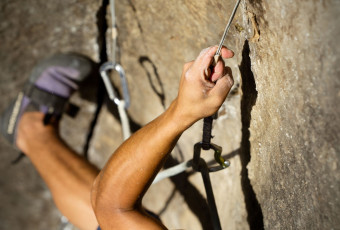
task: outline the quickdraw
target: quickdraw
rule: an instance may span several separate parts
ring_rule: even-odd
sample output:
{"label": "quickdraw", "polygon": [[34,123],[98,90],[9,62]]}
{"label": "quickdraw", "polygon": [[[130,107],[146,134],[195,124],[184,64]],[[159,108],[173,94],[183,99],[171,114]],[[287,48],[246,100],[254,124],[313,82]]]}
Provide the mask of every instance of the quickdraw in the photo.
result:
{"label": "quickdraw", "polygon": [[[127,110],[130,104],[130,99],[129,92],[126,79],[125,72],[122,66],[116,63],[115,64],[111,62],[106,62],[100,66],[100,74],[102,78],[109,97],[117,106],[124,101],[125,104],[124,107]],[[110,80],[108,72],[113,70],[117,72],[118,72],[120,77],[122,90],[123,90],[123,98],[121,99],[119,98],[114,90],[114,89]]]}
{"label": "quickdraw", "polygon": [[[202,142],[199,142],[194,145],[194,149],[193,160],[192,165],[193,169],[201,173],[206,193],[208,205],[213,225],[213,230],[218,230],[222,229],[219,218],[214,196],[209,173],[212,172],[216,172],[224,169],[230,166],[230,162],[228,160],[224,160],[221,155],[222,151],[222,147],[211,143],[211,138],[212,138],[211,134],[213,117],[211,116],[204,119],[203,131],[203,135]],[[214,150],[214,155],[215,161],[219,164],[218,166],[208,167],[207,163],[201,156],[201,149],[206,150]]]}
{"label": "quickdraw", "polygon": [[[118,107],[119,114],[122,126],[123,137],[125,141],[131,134],[128,117],[126,111],[130,105],[130,98],[127,81],[126,77],[125,72],[122,66],[116,62],[116,46],[117,34],[118,36],[115,17],[115,5],[114,0],[110,0],[111,22],[112,43],[111,56],[111,61],[103,63],[100,67],[100,74],[103,81],[109,97]],[[110,79],[109,72],[116,71],[119,75],[122,89],[123,93],[123,97],[120,99],[115,91]]]}
{"label": "quickdraw", "polygon": [[[222,147],[216,145],[211,143],[212,134],[211,136],[212,126],[213,120],[217,118],[217,114],[204,118],[202,142],[196,143],[194,146],[194,153],[192,166],[194,170],[198,171],[201,173],[205,188],[206,192],[208,205],[210,213],[212,220],[214,230],[222,230],[221,225],[216,205],[212,187],[209,173],[219,171],[226,168],[231,165],[228,160],[224,160],[221,155],[222,151]],[[219,58],[222,46],[228,32],[231,23],[234,17],[239,4],[240,4],[240,0],[238,0],[235,6],[225,29],[217,51],[216,51],[214,59],[212,65],[214,66]],[[214,157],[219,166],[209,168],[205,160],[201,156],[201,149],[206,150],[214,149]]]}

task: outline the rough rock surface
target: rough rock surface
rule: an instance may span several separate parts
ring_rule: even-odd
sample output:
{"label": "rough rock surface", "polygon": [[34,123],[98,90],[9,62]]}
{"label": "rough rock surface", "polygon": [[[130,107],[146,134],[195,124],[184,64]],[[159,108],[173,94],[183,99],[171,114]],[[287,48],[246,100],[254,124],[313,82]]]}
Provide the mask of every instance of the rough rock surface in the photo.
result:
{"label": "rough rock surface", "polygon": [[340,1],[297,1],[293,3],[288,1],[250,1],[248,9],[255,13],[261,33],[260,41],[256,43],[250,43],[250,56],[255,81],[247,77],[244,86],[244,95],[248,97],[241,106],[242,115],[251,117],[249,125],[251,161],[249,165],[249,175],[263,213],[265,229],[339,229],[340,223],[339,217],[340,211],[340,176],[339,170],[340,150],[340,116],[340,77],[339,57],[340,51],[338,43],[340,36],[339,23]]}
{"label": "rough rock surface", "polygon": [[[339,47],[336,42],[339,38],[340,5],[338,0],[310,1],[242,0],[225,44],[235,52],[235,57],[226,63],[232,68],[235,85],[219,113],[213,129],[213,142],[223,147],[223,156],[231,162],[230,168],[210,175],[223,229],[338,229],[340,212],[339,133],[340,126],[339,109],[340,86]],[[202,48],[218,43],[235,1],[228,0],[172,1],[127,0],[116,2],[118,32],[118,45],[117,60],[125,68],[131,94],[131,106],[128,111],[134,132],[165,110],[176,96],[182,64],[196,57]],[[99,2],[66,0],[47,4],[39,0],[26,2],[8,1],[0,2],[1,60],[0,110],[2,110],[21,88],[30,69],[37,60],[57,51],[77,51],[85,54],[97,61],[105,59],[105,54],[101,53],[97,39],[104,36],[105,22],[98,33],[96,16],[103,18],[108,1]],[[59,215],[52,203],[51,196],[27,159],[17,166],[10,167],[9,162],[15,152],[1,138],[0,149],[1,190],[0,229],[57,229]],[[212,229],[205,198],[204,187],[199,173],[189,171],[153,185],[144,200],[146,207],[160,215],[163,222],[171,229]],[[105,105],[100,112],[89,151],[90,160],[101,167],[122,141],[120,123],[115,105],[105,100]],[[62,135],[74,149],[81,153],[95,108],[93,90],[88,87],[87,100],[75,95],[71,100],[82,107],[76,122],[67,116],[63,119],[61,129]],[[202,122],[198,122],[183,134],[166,165],[168,167],[178,162],[191,159],[194,144],[201,139]],[[259,40],[252,39],[254,26],[251,21],[249,11],[255,15],[255,24],[259,30]],[[212,152],[202,152],[205,159],[211,160]],[[114,79],[115,84],[119,90],[119,82]],[[109,40],[107,35],[107,47],[110,48]]]}

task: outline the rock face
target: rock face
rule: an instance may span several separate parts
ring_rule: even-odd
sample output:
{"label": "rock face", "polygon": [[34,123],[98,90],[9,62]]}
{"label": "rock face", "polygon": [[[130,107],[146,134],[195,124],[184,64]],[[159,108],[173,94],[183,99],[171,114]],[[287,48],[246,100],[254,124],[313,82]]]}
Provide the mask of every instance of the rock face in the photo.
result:
{"label": "rock face", "polygon": [[[340,1],[288,1],[242,0],[225,43],[235,54],[235,58],[225,61],[231,67],[235,81],[232,91],[220,110],[218,119],[214,121],[212,142],[223,147],[223,156],[231,162],[231,166],[227,169],[210,175],[221,223],[223,229],[338,229],[340,210],[339,134],[340,124],[340,86],[339,47],[336,42],[340,37],[339,25]],[[131,95],[131,105],[128,112],[134,132],[165,110],[176,96],[183,63],[193,60],[203,48],[218,43],[235,2],[218,0],[184,1],[165,1],[128,0],[115,2],[118,31],[118,45],[117,60],[125,70]],[[72,51],[86,54],[96,61],[106,61],[105,48],[103,41],[106,25],[103,20],[106,14],[109,22],[108,1],[99,2],[66,0],[47,4],[39,0],[26,2],[6,1],[1,3],[0,25],[1,37],[1,92],[0,109],[2,110],[21,88],[29,71],[37,60],[58,51]],[[57,227],[59,214],[53,206],[50,194],[27,159],[15,167],[9,167],[14,151],[1,139],[0,169],[2,174],[0,196],[3,210],[0,214],[0,229],[52,229]],[[200,174],[190,169],[184,173],[151,186],[144,200],[145,206],[156,213],[170,229],[212,229],[203,183]],[[107,159],[122,141],[120,123],[115,104],[107,100],[101,110],[89,149],[89,159],[99,167],[103,166]],[[71,147],[81,153],[96,106],[94,86],[86,88],[85,98],[76,94],[71,100],[82,108],[76,120],[64,116],[61,126],[61,133]],[[203,122],[198,122],[182,135],[165,167],[193,158],[193,144],[201,140]],[[214,162],[211,151],[201,153],[208,162]],[[113,81],[119,91],[117,76],[113,75]],[[111,44],[107,35],[106,44],[109,50]],[[259,37],[253,37],[257,30]]]}
{"label": "rock face", "polygon": [[249,166],[249,176],[263,213],[265,229],[336,229],[340,227],[339,217],[340,180],[339,167],[340,147],[339,140],[340,134],[339,130],[340,126],[339,107],[340,88],[339,47],[337,43],[340,33],[338,26],[340,5],[339,1],[303,1],[295,2],[293,7],[288,1],[250,1],[248,5],[250,10],[256,14],[258,23],[261,33],[260,42],[250,44],[250,54],[253,74],[255,80],[251,85],[249,77],[245,78],[243,94],[251,99],[244,99],[244,107],[241,102],[241,114],[250,115],[250,144],[251,160]]}

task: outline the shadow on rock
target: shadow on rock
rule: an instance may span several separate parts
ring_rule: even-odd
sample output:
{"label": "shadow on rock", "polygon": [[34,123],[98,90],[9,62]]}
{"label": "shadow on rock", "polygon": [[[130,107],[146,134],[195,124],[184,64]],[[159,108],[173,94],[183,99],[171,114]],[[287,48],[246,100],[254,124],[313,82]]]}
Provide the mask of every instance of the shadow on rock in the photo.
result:
{"label": "shadow on rock", "polygon": [[249,129],[251,120],[251,113],[252,109],[256,102],[257,96],[256,85],[255,81],[254,76],[251,70],[251,60],[249,55],[250,51],[248,41],[246,40],[243,48],[241,65],[239,67],[241,73],[242,79],[242,89],[243,95],[241,101],[241,112],[242,132],[242,136],[240,152],[240,156],[242,168],[241,175],[241,184],[245,199],[245,202],[248,215],[247,219],[250,227],[250,229],[264,229],[263,218],[262,210],[248,176],[248,171],[247,166],[250,161],[251,155],[249,137],[250,139],[250,133]]}

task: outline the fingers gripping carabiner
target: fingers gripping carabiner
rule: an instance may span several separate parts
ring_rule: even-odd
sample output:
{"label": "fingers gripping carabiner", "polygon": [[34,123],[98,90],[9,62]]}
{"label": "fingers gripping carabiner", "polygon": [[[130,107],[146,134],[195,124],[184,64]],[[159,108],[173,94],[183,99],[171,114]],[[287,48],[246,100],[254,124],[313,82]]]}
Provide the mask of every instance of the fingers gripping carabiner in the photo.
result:
{"label": "fingers gripping carabiner", "polygon": [[[129,107],[130,103],[130,97],[128,88],[127,83],[125,72],[121,65],[120,65],[116,63],[115,64],[111,62],[106,62],[100,66],[100,74],[102,78],[107,91],[110,99],[116,104],[118,105],[123,102],[126,104],[124,106],[126,110]],[[108,74],[109,70],[113,70],[119,73],[123,94],[123,98],[121,99],[118,97],[113,87]]]}

